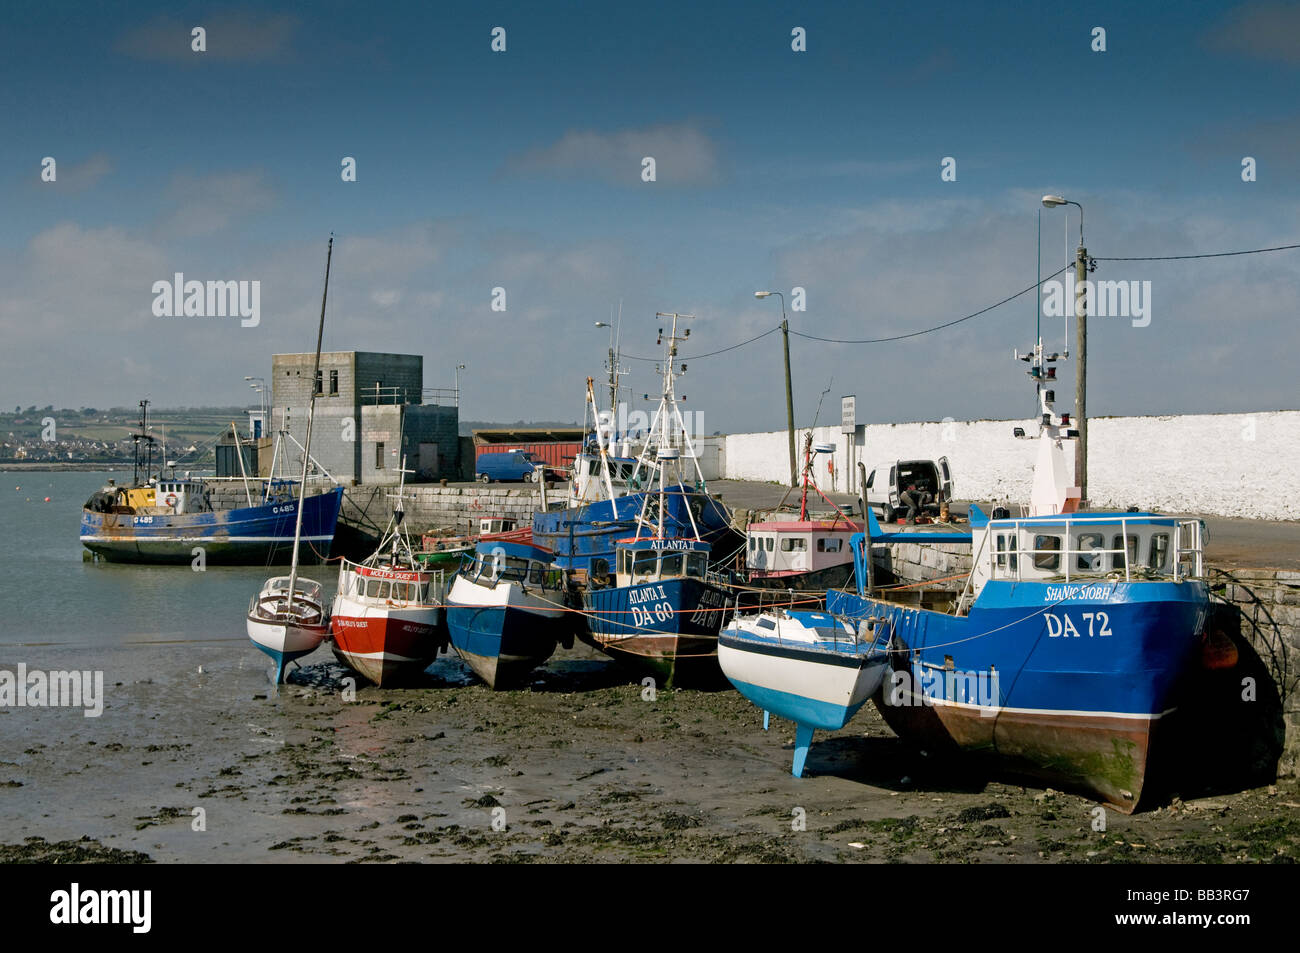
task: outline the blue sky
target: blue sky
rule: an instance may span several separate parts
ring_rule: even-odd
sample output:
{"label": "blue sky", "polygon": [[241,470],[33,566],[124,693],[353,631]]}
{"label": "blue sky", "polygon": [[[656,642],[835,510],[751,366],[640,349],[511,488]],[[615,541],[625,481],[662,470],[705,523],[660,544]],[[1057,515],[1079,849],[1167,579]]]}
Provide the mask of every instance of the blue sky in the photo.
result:
{"label": "blue sky", "polygon": [[[753,300],[757,288],[806,288],[808,311],[790,314],[791,328],[827,337],[865,338],[929,327],[985,306],[1034,281],[1039,195],[1057,191],[1085,205],[1088,247],[1095,256],[1186,254],[1300,241],[1300,6],[1268,4],[880,5],[746,4],[19,5],[7,9],[0,58],[0,405],[130,405],[146,393],[160,405],[236,403],[249,397],[243,375],[266,375],[271,352],[311,348],[326,235],[337,234],[326,347],[423,353],[427,386],[450,386],[453,365],[465,362],[463,416],[481,419],[574,418],[587,374],[601,377],[606,335],[592,326],[622,300],[625,350],[653,355],[657,310],[694,312],[696,352],[737,343],[780,321],[777,299]],[[1100,277],[1153,281],[1152,325],[1097,319],[1090,328],[1090,410],[1093,415],[1261,410],[1298,406],[1289,355],[1296,350],[1300,251],[1194,263],[1103,264]],[[897,344],[847,347],[792,338],[797,419],[809,424],[821,390],[858,394],[859,421],[1026,416],[1033,408],[1009,353],[1032,342],[1035,301],[1028,296],[955,329]],[[681,388],[712,430],[776,429],[784,424],[779,337],[693,365]],[[151,285],[179,270],[188,278],[261,280],[262,324],[246,329],[230,318],[155,318]],[[1075,209],[1043,212],[1043,258],[1050,272],[1073,253]],[[637,364],[632,389],[649,390],[652,366]],[[191,27],[207,29],[207,53],[190,51]],[[340,181],[341,157],[357,158],[357,182]],[[641,156],[656,157],[657,182],[641,182]],[[507,288],[507,312],[490,311],[492,287]],[[1241,181],[1242,156],[1257,158],[1258,181]],[[40,181],[42,157],[58,160],[57,182]],[[942,157],[957,158],[957,181],[940,181]],[[793,27],[807,30],[807,52],[790,50]],[[506,52],[489,49],[494,26],[506,28]],[[1106,29],[1106,52],[1090,49],[1095,26]]]}

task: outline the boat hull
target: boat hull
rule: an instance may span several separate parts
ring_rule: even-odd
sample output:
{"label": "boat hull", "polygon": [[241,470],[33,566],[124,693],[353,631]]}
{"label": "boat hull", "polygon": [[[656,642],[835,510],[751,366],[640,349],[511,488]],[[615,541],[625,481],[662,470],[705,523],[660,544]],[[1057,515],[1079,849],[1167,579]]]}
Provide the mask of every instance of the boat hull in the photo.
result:
{"label": "boat hull", "polygon": [[340,661],[377,686],[381,686],[417,676],[428,667],[447,644],[447,633],[441,607],[382,608],[368,605],[340,595],[335,602],[331,620],[332,648]]}
{"label": "boat hull", "polygon": [[[292,556],[297,504],[296,500],[210,512],[152,515],[104,513],[83,509],[80,538],[83,547],[111,562],[176,564],[193,562],[200,548],[207,565],[234,565],[288,563]],[[299,564],[319,563],[328,558],[337,523],[344,488],[338,487],[306,498],[303,504],[302,544]]]}
{"label": "boat hull", "polygon": [[1146,782],[1159,726],[1175,708],[1180,681],[1194,655],[1207,612],[1208,594],[1202,582],[1101,582],[1089,585],[994,580],[986,584],[968,616],[961,617],[833,591],[827,593],[827,611],[859,618],[874,616],[887,618],[899,649],[888,682],[876,696],[879,709],[896,734],[928,750],[956,749],[991,756],[1007,770],[1094,795],[1127,813],[1137,808]]}
{"label": "boat hull", "polygon": [[458,575],[447,598],[447,625],[451,644],[464,662],[493,690],[513,688],[524,684],[532,671],[549,659],[559,643],[570,638],[572,623],[568,613],[555,605],[560,601],[560,593],[544,590],[540,593],[526,592],[515,583],[500,583],[494,586],[472,582]]}
{"label": "boat hull", "polygon": [[729,680],[743,696],[764,710],[809,727],[827,730],[840,730],[878,690],[889,668],[885,653],[855,654],[822,650],[806,646],[779,645],[747,638],[728,630],[719,635],[718,663]]}
{"label": "boat hull", "polygon": [[694,684],[705,686],[724,684],[717,660],[718,635],[728,603],[728,595],[723,589],[695,578],[676,578],[638,585],[587,590],[583,595],[587,626],[584,640],[617,660],[658,677],[666,687]]}
{"label": "boat hull", "polygon": [[304,624],[273,620],[251,613],[246,616],[246,630],[250,639],[257,648],[271,658],[276,664],[275,683],[283,682],[284,667],[289,662],[308,655],[315,651],[328,635],[328,623]]}

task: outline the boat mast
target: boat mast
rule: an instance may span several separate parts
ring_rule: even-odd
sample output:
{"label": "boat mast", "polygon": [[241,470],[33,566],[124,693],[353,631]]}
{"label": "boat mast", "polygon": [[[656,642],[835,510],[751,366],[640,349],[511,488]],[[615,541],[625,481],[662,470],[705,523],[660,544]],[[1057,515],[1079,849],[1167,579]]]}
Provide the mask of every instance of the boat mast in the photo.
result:
{"label": "boat mast", "polygon": [[287,611],[291,616],[298,568],[301,532],[306,483],[310,461],[310,448],[313,422],[314,406],[317,391],[316,384],[319,370],[332,250],[332,234],[327,247],[327,262],[313,373],[310,379],[311,395],[309,402],[303,460],[303,465],[296,516],[294,544],[289,584]]}

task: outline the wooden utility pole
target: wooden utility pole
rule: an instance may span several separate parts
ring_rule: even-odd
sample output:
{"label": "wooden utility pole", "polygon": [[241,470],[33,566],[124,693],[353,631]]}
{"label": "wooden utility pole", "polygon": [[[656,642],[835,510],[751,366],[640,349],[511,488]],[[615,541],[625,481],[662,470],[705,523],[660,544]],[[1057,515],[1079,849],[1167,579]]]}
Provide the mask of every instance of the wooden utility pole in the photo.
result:
{"label": "wooden utility pole", "polygon": [[790,478],[790,486],[794,488],[797,484],[797,464],[794,417],[793,412],[792,387],[790,361],[788,320],[783,315],[782,329],[783,335],[785,379],[786,393]]}
{"label": "wooden utility pole", "polygon": [[1087,436],[1086,389],[1086,356],[1087,350],[1086,309],[1087,305],[1086,286],[1088,267],[1087,251],[1083,244],[1081,234],[1076,256],[1075,308],[1076,312],[1076,343],[1075,412],[1078,435],[1076,443],[1075,474],[1080,493],[1080,508],[1086,508],[1088,499],[1087,484]]}

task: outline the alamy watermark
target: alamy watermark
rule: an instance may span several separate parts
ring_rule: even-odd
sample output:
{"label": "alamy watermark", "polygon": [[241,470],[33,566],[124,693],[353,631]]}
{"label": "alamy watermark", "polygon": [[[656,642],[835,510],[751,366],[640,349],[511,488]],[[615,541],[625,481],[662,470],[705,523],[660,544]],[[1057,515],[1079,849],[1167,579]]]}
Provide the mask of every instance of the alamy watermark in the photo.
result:
{"label": "alamy watermark", "polygon": [[18,663],[16,672],[0,669],[0,707],[82,707],[86,718],[100,717],[104,709],[103,671],[54,671],[28,670],[26,663]]}
{"label": "alamy watermark", "polygon": [[213,317],[240,316],[242,327],[257,327],[260,323],[260,280],[205,281],[185,280],[183,273],[176,272],[171,282],[163,280],[154,282],[151,290],[155,296],[152,307],[153,315],[160,317]]}
{"label": "alamy watermark", "polygon": [[[642,410],[632,410],[626,402],[620,402],[614,414],[607,410],[598,411],[597,427],[603,439],[608,442],[612,438],[620,438],[647,434],[654,419],[652,415]],[[679,410],[686,434],[694,440],[704,435],[704,411]],[[673,430],[677,429],[675,421],[671,421],[670,426]]]}
{"label": "alamy watermark", "polygon": [[[1090,317],[1119,317],[1130,318],[1133,327],[1146,327],[1151,323],[1152,285],[1151,280],[1107,281],[1095,281],[1086,278],[1081,288],[1086,315]],[[1042,312],[1044,317],[1065,317],[1067,313],[1067,302],[1075,302],[1078,296],[1079,288],[1072,273],[1067,273],[1064,282],[1054,279],[1042,282]],[[1075,307],[1071,303],[1070,312]]]}

